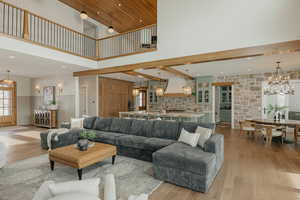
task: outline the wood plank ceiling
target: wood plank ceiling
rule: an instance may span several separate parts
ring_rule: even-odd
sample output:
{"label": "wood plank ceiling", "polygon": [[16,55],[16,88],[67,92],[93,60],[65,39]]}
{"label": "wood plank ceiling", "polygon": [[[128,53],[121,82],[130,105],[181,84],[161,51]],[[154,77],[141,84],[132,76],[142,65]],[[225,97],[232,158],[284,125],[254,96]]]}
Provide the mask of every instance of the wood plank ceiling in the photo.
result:
{"label": "wood plank ceiling", "polygon": [[107,26],[113,26],[116,31],[120,33],[132,30],[148,25],[155,24],[157,20],[157,0],[58,0],[69,6],[79,11],[79,12],[83,11],[87,12],[88,16],[103,24]]}

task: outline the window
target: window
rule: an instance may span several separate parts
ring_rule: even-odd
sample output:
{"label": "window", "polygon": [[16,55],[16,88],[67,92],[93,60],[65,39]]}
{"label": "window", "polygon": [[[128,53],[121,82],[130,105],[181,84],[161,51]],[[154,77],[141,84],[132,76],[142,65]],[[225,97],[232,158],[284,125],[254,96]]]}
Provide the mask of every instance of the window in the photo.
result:
{"label": "window", "polygon": [[0,89],[0,116],[10,116],[12,113],[12,92],[11,90],[3,89],[4,88]]}

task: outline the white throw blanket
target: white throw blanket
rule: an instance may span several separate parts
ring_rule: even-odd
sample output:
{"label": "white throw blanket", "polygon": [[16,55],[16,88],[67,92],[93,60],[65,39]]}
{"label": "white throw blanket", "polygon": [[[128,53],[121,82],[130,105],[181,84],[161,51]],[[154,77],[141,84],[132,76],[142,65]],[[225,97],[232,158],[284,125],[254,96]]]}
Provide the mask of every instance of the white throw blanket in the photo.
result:
{"label": "white throw blanket", "polygon": [[59,129],[50,129],[47,136],[47,144],[49,149],[47,150],[50,151],[51,151],[52,147],[51,143],[52,139],[52,135],[55,134],[54,139],[56,141],[58,141],[58,136],[62,134],[66,133],[70,130],[66,128],[61,128]]}

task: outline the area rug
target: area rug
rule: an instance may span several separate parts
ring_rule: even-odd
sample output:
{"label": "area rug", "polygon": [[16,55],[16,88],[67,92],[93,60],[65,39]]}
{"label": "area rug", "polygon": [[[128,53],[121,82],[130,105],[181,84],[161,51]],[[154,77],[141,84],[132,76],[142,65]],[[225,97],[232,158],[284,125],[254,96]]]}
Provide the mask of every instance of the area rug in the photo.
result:
{"label": "area rug", "polygon": [[[77,170],[67,166],[55,163],[55,168],[53,172],[49,169],[49,163],[47,155],[31,158],[8,165],[2,169],[0,169],[0,200],[31,200],[33,196],[43,182],[48,180],[52,180],[56,182],[61,182],[73,180],[77,180]],[[143,193],[150,194],[162,183],[153,177],[152,163],[138,160],[132,158],[117,156],[116,161],[114,165],[111,164],[111,159],[108,159],[102,162],[87,168],[83,169],[83,179],[93,178],[98,177],[102,179],[99,188],[100,194],[100,198],[103,199],[104,184],[104,179],[105,175],[110,173],[114,174],[116,181],[117,199],[126,200],[131,194],[139,194]]]}

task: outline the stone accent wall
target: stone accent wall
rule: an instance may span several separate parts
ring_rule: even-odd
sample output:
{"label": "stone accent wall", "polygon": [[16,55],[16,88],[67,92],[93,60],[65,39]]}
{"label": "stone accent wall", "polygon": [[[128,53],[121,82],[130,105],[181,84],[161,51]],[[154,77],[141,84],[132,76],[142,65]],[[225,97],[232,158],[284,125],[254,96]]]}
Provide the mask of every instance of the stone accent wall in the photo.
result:
{"label": "stone accent wall", "polygon": [[[189,97],[158,97],[158,101],[157,104],[152,104],[147,106],[150,111],[157,111],[163,109],[179,109],[187,111],[198,112],[207,111],[211,111],[212,109],[212,104],[197,104],[196,101],[196,97],[197,96],[193,95]],[[196,86],[196,82],[194,81],[189,81],[188,84],[192,87],[192,91],[194,95],[195,94]]]}
{"label": "stone accent wall", "polygon": [[[228,76],[222,76],[216,77],[216,82],[234,82],[233,90],[234,96],[233,94],[234,107],[233,105],[234,113],[234,118],[235,128],[239,128],[239,121],[250,119],[259,118],[261,117],[262,103],[262,82],[267,80],[271,75],[271,73],[266,73],[264,74],[236,75]],[[212,111],[212,104],[205,105],[197,104],[195,95],[190,97],[160,97],[157,104],[153,105],[149,105],[149,110],[159,110],[167,106],[169,110],[170,109],[174,108],[197,112],[206,111]],[[292,80],[300,79],[300,70],[295,72],[289,72]],[[193,91],[195,91],[195,82],[193,85]]]}
{"label": "stone accent wall", "polygon": [[[271,75],[271,73],[267,73],[263,74],[257,74],[243,75],[225,76],[217,77],[216,80],[218,82],[233,82],[235,83],[233,87],[234,93],[233,97],[234,103],[234,118],[235,128],[238,128],[239,126],[238,122],[244,120],[248,119],[261,118],[262,104],[262,82],[267,80]],[[291,79],[300,79],[300,72],[290,72]]]}

